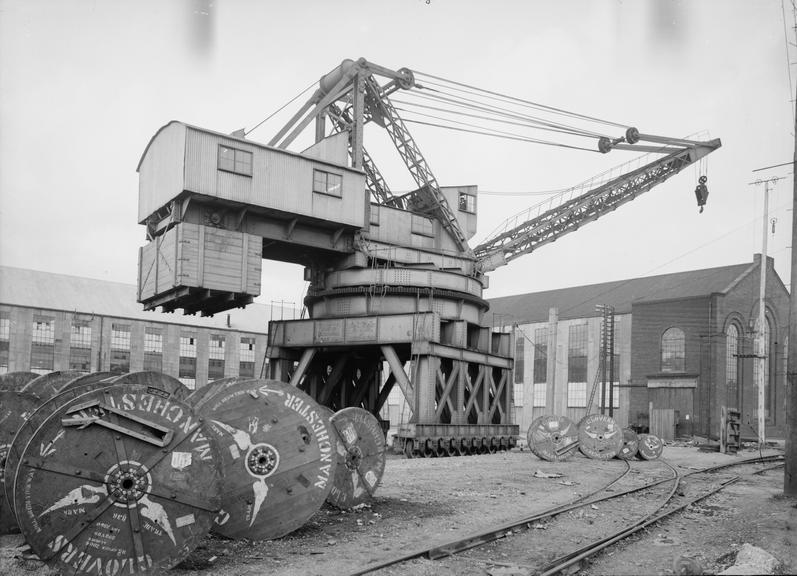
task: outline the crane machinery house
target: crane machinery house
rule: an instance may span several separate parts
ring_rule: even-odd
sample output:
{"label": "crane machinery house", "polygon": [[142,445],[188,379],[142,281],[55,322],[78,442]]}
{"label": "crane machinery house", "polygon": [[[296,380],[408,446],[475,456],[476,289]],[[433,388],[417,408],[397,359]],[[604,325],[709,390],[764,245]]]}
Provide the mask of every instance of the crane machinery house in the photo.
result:
{"label": "crane machinery house", "polygon": [[[390,98],[392,94],[428,95],[427,85],[440,87],[446,80],[404,68],[392,70],[361,59],[345,61],[321,78],[313,94],[267,144],[254,143],[241,132],[230,135],[173,121],[157,131],[145,149],[138,167],[140,177],[138,222],[146,226],[148,243],[139,251],[138,301],[146,308],[206,315],[249,304],[260,292],[261,260],[270,259],[302,265],[309,285],[305,302],[309,318],[271,322],[268,331],[269,377],[293,384],[333,411],[356,405],[378,415],[395,386],[406,397],[411,415],[395,437],[407,455],[454,454],[503,450],[513,446],[519,431],[513,420],[513,333],[489,326],[486,273],[616,209],[720,147],[719,140],[702,142],[645,135],[630,127],[620,138],[601,136],[592,150],[631,149],[652,155],[567,192],[545,210],[514,216],[479,246],[468,246],[477,226],[477,186],[440,186]],[[393,193],[364,146],[365,124],[384,128],[418,188],[402,194]],[[312,122],[315,129],[314,144],[300,152],[287,149]],[[573,131],[578,137],[595,137],[598,132]],[[482,90],[480,98],[492,98],[494,93]]]}

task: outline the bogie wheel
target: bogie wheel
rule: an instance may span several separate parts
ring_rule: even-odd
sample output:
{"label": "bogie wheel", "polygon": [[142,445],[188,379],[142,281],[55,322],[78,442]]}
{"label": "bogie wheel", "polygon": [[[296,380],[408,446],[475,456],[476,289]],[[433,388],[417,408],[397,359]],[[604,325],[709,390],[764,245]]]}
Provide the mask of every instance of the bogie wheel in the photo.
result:
{"label": "bogie wheel", "polygon": [[437,452],[436,447],[432,439],[427,439],[424,444],[424,457],[431,458],[437,456]]}
{"label": "bogie wheel", "polygon": [[437,448],[436,453],[437,457],[445,457],[449,456],[449,442],[441,438],[437,442]]}
{"label": "bogie wheel", "polygon": [[470,454],[472,455],[476,455],[480,453],[480,443],[479,439],[475,437],[471,439],[471,447]]}
{"label": "bogie wheel", "polygon": [[448,445],[448,452],[449,456],[460,456],[459,447],[459,442],[454,438],[450,438]]}
{"label": "bogie wheel", "polygon": [[461,455],[468,455],[470,451],[470,447],[467,439],[465,438],[461,438],[459,444],[459,451]]}
{"label": "bogie wheel", "polygon": [[490,437],[488,451],[491,454],[495,454],[498,450],[497,438],[493,437],[491,439]]}

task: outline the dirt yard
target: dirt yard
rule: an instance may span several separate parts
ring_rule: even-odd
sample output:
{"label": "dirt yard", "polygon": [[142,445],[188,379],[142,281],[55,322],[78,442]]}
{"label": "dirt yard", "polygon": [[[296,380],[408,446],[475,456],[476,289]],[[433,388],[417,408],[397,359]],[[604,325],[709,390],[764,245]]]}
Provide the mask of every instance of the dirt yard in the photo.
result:
{"label": "dirt yard", "polygon": [[[626,469],[621,460],[595,461],[579,455],[564,463],[546,463],[527,451],[515,450],[494,455],[409,460],[390,454],[379,493],[370,505],[348,513],[324,506],[305,526],[283,539],[266,542],[234,541],[211,537],[171,573],[175,576],[304,575],[347,575],[381,562],[518,520],[608,484]],[[686,556],[699,563],[705,573],[715,573],[732,564],[737,550],[745,542],[767,550],[781,561],[781,574],[797,573],[797,500],[782,498],[783,468],[752,474],[773,464],[758,464],[726,469],[705,480],[701,474],[685,478],[678,492],[688,499],[737,474],[742,478],[713,496],[609,548],[579,568],[581,574],[674,574],[673,560]],[[619,530],[623,524],[652,513],[673,484],[667,483],[658,488],[591,505],[534,523],[530,529],[517,529],[504,538],[440,560],[417,558],[375,572],[387,576],[417,576],[478,575],[506,576],[536,573],[554,558]],[[709,466],[754,457],[758,451],[746,450],[735,456],[700,451],[694,446],[667,446],[663,458],[684,473]],[[47,573],[40,564],[18,559],[19,536],[3,537],[0,558],[0,574]],[[663,461],[633,461],[631,473],[611,489],[617,491],[673,474]]]}

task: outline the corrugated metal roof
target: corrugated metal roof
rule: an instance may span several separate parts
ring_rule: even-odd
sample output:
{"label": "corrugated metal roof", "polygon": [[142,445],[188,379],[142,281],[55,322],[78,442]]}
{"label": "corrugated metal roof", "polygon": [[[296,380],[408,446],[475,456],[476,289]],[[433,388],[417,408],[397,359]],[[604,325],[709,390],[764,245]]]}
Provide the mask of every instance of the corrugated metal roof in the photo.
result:
{"label": "corrugated metal roof", "polygon": [[599,316],[594,306],[601,304],[613,306],[618,314],[629,314],[634,303],[703,296],[715,293],[724,293],[739,279],[757,269],[756,262],[639,278],[490,299],[490,312],[501,318],[504,323],[525,323],[547,321],[550,308],[557,308],[561,319],[581,318]]}
{"label": "corrugated metal roof", "polygon": [[[136,302],[137,289],[135,285],[4,266],[0,266],[0,304],[101,315],[155,322],[220,329],[229,329],[247,332],[266,333],[268,321],[271,316],[271,307],[254,302],[243,309],[235,309],[209,317],[194,316],[144,311],[142,305]],[[286,313],[285,319],[293,318]],[[278,310],[275,319],[280,319]]]}

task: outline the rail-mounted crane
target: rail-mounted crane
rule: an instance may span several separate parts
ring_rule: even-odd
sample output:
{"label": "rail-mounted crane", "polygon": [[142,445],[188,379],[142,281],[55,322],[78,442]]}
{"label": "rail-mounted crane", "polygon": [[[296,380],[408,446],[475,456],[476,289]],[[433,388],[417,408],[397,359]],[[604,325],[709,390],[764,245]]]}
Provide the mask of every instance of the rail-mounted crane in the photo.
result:
{"label": "rail-mounted crane", "polygon": [[[580,135],[597,138],[598,150],[627,149],[649,153],[645,161],[567,191],[541,209],[513,217],[473,250],[468,243],[477,229],[476,186],[440,186],[406,126],[391,95],[423,89],[410,69],[391,70],[362,60],[345,62],[321,79],[314,93],[266,145],[253,142],[240,132],[230,135],[171,121],[152,137],[140,161],[139,223],[146,225],[148,243],[140,250],[139,299],[147,309],[209,314],[248,304],[259,294],[262,258],[303,264],[309,288],[304,302],[309,318],[269,322],[267,350],[269,377],[291,382],[333,410],[359,405],[378,415],[393,387],[399,386],[411,410],[409,424],[400,428],[395,441],[406,454],[467,453],[508,449],[519,431],[512,421],[512,333],[494,330],[485,322],[488,305],[482,296],[488,272],[619,207],[720,147],[720,140],[702,141],[651,136],[630,128],[617,138],[586,131]],[[392,191],[364,146],[364,130],[371,123],[385,129],[418,188],[402,195]],[[316,142],[300,153],[287,150],[312,123]],[[483,114],[482,106],[473,104],[471,117]],[[562,124],[546,123],[548,130],[562,131]],[[502,108],[503,121],[518,116]],[[473,100],[463,87],[463,102]]]}

